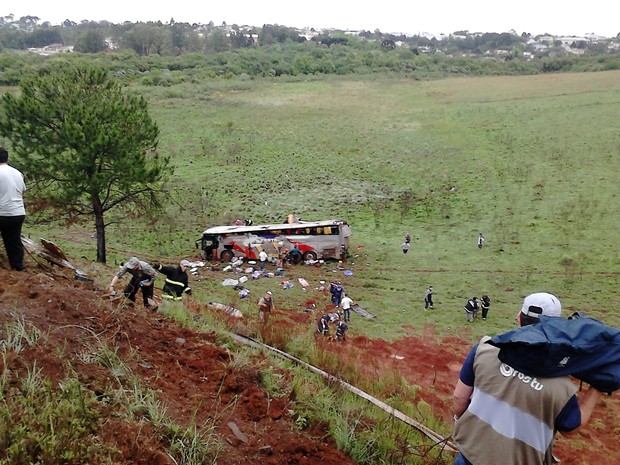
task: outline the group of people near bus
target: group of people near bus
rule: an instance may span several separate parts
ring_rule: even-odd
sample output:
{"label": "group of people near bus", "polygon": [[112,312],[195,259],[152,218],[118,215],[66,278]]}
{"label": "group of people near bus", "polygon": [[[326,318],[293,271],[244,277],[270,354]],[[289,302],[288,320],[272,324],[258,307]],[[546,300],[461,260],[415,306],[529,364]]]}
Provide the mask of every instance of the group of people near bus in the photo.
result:
{"label": "group of people near bus", "polygon": [[[498,356],[499,348],[489,345],[486,337],[471,348],[462,366],[453,394],[454,440],[460,451],[453,465],[464,465],[510,463],[546,464],[551,455],[555,431],[570,432],[587,423],[602,392],[591,386],[580,395],[576,396],[577,386],[567,377],[542,377],[508,376],[506,370],[515,370],[500,361]],[[120,278],[128,272],[132,277],[123,293],[128,299],[135,301],[137,291],[142,291],[145,307],[149,308],[153,293],[153,286],[159,271],[166,276],[163,293],[175,301],[190,293],[186,271],[190,263],[183,259],[178,266],[168,266],[157,263],[150,263],[132,257],[123,264],[113,278],[109,288],[113,294]],[[334,310],[322,314],[317,321],[317,333],[338,341],[345,341],[353,302],[340,281],[334,281],[329,284],[330,303]],[[519,326],[537,325],[542,317],[561,317],[561,304],[553,294],[539,292],[526,297],[518,314]],[[491,300],[488,295],[468,298],[463,308],[468,322],[474,322],[480,310],[483,321],[487,318]],[[272,292],[268,290],[258,302],[258,317],[260,324],[265,325],[275,307]],[[425,309],[433,309],[433,286],[428,286],[424,295]]]}

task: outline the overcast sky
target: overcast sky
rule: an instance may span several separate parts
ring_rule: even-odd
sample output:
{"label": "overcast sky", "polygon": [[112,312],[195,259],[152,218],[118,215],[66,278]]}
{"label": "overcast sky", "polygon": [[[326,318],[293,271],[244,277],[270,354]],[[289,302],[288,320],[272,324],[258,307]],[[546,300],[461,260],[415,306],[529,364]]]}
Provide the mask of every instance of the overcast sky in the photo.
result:
{"label": "overcast sky", "polygon": [[512,29],[519,33],[565,35],[579,36],[592,33],[614,38],[620,31],[620,0],[593,0],[585,2],[575,2],[552,0],[522,0],[518,2],[498,2],[494,0],[446,0],[442,1],[398,0],[388,1],[338,0],[309,0],[305,1],[277,0],[156,0],[151,2],[130,0],[3,0],[0,9],[0,16],[14,15],[16,19],[23,16],[36,16],[55,25],[67,19],[77,22],[84,20],[97,21],[106,20],[114,23],[146,21],[158,21],[167,22],[173,19],[177,22],[227,24],[259,26],[270,24],[301,28],[305,27],[346,29],[415,34],[426,32],[438,34],[466,30],[470,32],[506,32]]}

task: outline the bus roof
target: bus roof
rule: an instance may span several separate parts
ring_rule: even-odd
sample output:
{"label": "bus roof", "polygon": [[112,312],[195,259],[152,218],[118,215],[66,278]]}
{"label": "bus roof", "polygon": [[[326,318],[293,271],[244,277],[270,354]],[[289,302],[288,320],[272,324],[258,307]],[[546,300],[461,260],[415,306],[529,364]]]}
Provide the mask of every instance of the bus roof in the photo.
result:
{"label": "bus roof", "polygon": [[215,235],[224,234],[232,234],[230,233],[241,234],[264,231],[277,230],[294,229],[312,227],[324,227],[346,225],[346,221],[340,220],[323,220],[321,221],[301,221],[293,223],[269,224],[256,224],[247,226],[243,225],[238,226],[234,225],[218,226],[211,227],[205,230],[202,234],[211,234]]}

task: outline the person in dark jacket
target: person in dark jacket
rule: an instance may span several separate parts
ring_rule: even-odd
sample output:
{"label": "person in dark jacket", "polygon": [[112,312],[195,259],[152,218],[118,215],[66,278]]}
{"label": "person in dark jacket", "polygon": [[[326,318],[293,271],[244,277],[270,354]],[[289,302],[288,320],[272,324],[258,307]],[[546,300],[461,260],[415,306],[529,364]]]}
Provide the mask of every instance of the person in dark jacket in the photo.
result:
{"label": "person in dark jacket", "polygon": [[346,340],[346,334],[345,334],[348,328],[348,326],[346,322],[341,320],[337,320],[336,325],[335,338],[338,342],[342,342]]}
{"label": "person in dark jacket", "polygon": [[329,313],[325,314],[318,320],[317,325],[318,326],[317,331],[320,334],[327,336],[329,335],[329,324],[340,319],[337,313]]}
{"label": "person in dark jacket", "polygon": [[425,305],[424,306],[424,310],[427,310],[428,308],[433,309],[433,298],[432,300],[433,292],[433,287],[429,286],[426,291],[425,294],[424,301]]}
{"label": "person in dark jacket", "polygon": [[157,263],[152,264],[153,268],[166,276],[162,294],[163,299],[171,301],[180,301],[184,294],[191,295],[192,291],[188,283],[188,277],[187,270],[192,264],[187,260],[181,260],[179,266],[168,266]]}
{"label": "person in dark jacket", "polygon": [[477,316],[477,313],[480,307],[479,306],[480,301],[477,297],[473,297],[467,301],[464,307],[467,321],[472,323]]}
{"label": "person in dark jacket", "polygon": [[335,307],[339,307],[342,297],[344,293],[344,288],[339,281],[330,283],[331,302]]}
{"label": "person in dark jacket", "polygon": [[481,302],[481,306],[482,320],[486,320],[490,306],[491,303],[490,298],[488,295],[483,295],[482,298]]}

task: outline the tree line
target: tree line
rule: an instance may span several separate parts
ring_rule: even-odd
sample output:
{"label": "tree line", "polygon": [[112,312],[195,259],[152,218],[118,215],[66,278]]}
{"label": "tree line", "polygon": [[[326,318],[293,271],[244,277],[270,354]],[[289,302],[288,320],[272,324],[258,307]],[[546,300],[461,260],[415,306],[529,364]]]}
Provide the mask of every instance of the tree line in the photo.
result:
{"label": "tree line", "polygon": [[[519,52],[530,51],[540,56],[558,56],[566,53],[561,43],[547,39],[543,42],[546,48],[533,47],[531,34],[496,33],[492,32],[471,34],[467,31],[458,31],[441,38],[412,35],[383,33],[379,30],[371,31],[359,31],[354,34],[342,30],[316,31],[312,29],[304,31],[284,26],[268,24],[259,27],[251,26],[206,24],[169,21],[165,23],[159,22],[126,22],[117,24],[106,21],[82,21],[78,23],[67,19],[59,25],[52,25],[35,16],[16,17],[10,16],[0,17],[0,50],[24,50],[58,44],[74,47],[74,51],[82,53],[97,53],[112,49],[117,50],[131,50],[141,56],[153,55],[179,55],[189,53],[215,53],[250,47],[267,47],[275,44],[312,42],[329,47],[333,45],[353,45],[361,42],[369,46],[378,44],[385,49],[405,48],[415,53],[435,53],[439,51],[449,55],[457,53],[481,56],[497,50],[508,52],[511,58],[518,58]],[[610,42],[620,42],[620,34],[614,38],[589,42],[576,38],[570,47],[598,55],[611,52],[608,46]]]}
{"label": "tree line", "polygon": [[482,59],[465,56],[450,56],[443,53],[416,53],[409,48],[399,47],[394,49],[384,48],[380,44],[357,41],[327,46],[308,41],[302,43],[288,42],[267,46],[236,49],[213,53],[188,53],[179,55],[153,54],[142,56],[132,50],[118,50],[113,52],[87,53],[62,53],[51,56],[42,56],[31,53],[0,52],[0,85],[14,86],[31,73],[57,62],[69,64],[96,64],[106,68],[112,76],[127,83],[138,83],[149,86],[171,86],[186,82],[198,82],[205,79],[225,79],[292,78],[307,76],[394,74],[410,79],[423,80],[455,76],[510,75],[529,75],[542,73],[600,71],[620,69],[620,54],[544,57],[532,60],[497,58]]}

